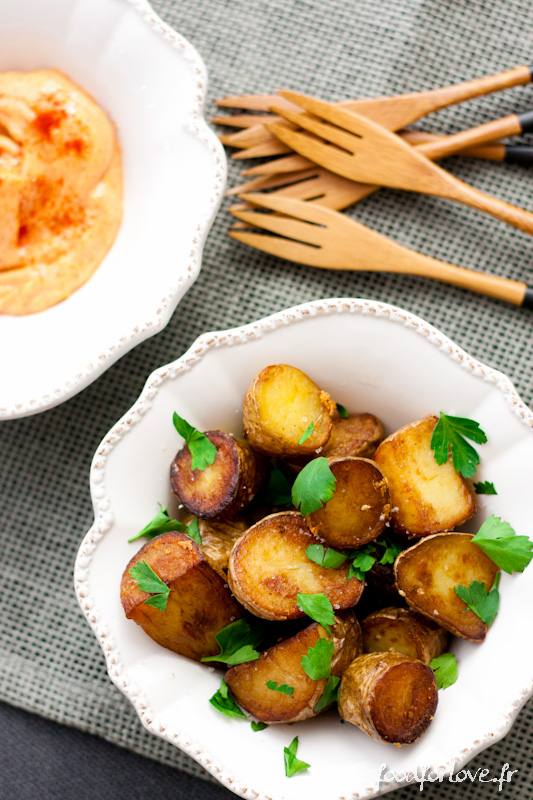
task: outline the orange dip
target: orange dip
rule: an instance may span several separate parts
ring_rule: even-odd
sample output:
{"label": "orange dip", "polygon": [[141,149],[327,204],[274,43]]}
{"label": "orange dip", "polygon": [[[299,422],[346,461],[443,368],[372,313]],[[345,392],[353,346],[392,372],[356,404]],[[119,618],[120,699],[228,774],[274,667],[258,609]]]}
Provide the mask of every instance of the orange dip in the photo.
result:
{"label": "orange dip", "polygon": [[122,217],[122,173],[120,151],[112,125],[106,115],[90,96],[60,72],[52,69],[30,72],[12,72],[0,74],[0,314],[22,315],[41,311],[65,299],[88,280],[100,264],[116,237]]}

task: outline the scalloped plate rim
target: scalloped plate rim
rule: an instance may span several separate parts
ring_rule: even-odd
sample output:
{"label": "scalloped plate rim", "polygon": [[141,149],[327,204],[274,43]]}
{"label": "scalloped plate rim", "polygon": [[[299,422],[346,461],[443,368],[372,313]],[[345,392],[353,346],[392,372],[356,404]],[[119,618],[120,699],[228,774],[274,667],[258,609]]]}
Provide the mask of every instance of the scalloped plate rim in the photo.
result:
{"label": "scalloped plate rim", "polygon": [[[231,345],[257,335],[263,336],[280,327],[297,323],[317,314],[346,313],[371,314],[414,329],[464,369],[469,369],[480,379],[493,383],[504,395],[511,410],[533,434],[533,412],[521,399],[513,383],[506,375],[471,356],[435,327],[416,315],[392,305],[363,298],[333,298],[302,303],[248,324],[221,331],[207,332],[199,336],[182,356],[152,372],[134,404],[110,430],[97,449],[91,466],[90,481],[95,520],[82,541],[75,561],[74,580],[76,595],[82,611],[103,650],[110,679],[132,704],[145,729],[184,751],[229,790],[242,797],[257,800],[285,800],[282,794],[273,796],[252,788],[238,785],[238,777],[228,772],[223,765],[217,764],[199,741],[185,740],[179,730],[167,730],[158,726],[141,691],[131,679],[121,674],[120,654],[105,630],[105,621],[101,630],[93,611],[92,599],[87,590],[87,575],[91,556],[110,526],[106,523],[105,494],[99,499],[95,497],[95,488],[100,486],[107,456],[136,421],[140,420],[154,395],[164,381],[176,379],[182,371],[199,361],[211,349]],[[533,670],[530,685],[518,691],[507,713],[490,732],[446,763],[445,777],[451,770],[459,770],[479,753],[505,736],[509,731],[522,707],[533,694]],[[380,789],[362,789],[352,795],[362,800],[384,794],[406,785],[412,781],[381,784]],[[338,800],[346,800],[343,794]]]}
{"label": "scalloped plate rim", "polygon": [[0,421],[22,418],[48,410],[71,398],[88,386],[124,355],[143,341],[166,327],[179,303],[200,274],[203,248],[222,200],[227,176],[227,164],[224,148],[213,131],[208,126],[204,116],[208,82],[207,69],[197,49],[186,39],[163,20],[147,0],[120,0],[137,11],[146,23],[161,36],[163,42],[170,42],[184,54],[189,61],[199,92],[195,104],[190,108],[189,113],[199,128],[198,134],[204,143],[212,149],[211,155],[214,159],[213,178],[214,202],[207,203],[197,233],[199,239],[195,251],[179,279],[158,302],[155,309],[145,316],[145,322],[127,331],[103,353],[95,352],[93,359],[80,370],[74,370],[75,375],[52,393],[46,393],[34,398],[16,400],[5,406],[0,403]]}

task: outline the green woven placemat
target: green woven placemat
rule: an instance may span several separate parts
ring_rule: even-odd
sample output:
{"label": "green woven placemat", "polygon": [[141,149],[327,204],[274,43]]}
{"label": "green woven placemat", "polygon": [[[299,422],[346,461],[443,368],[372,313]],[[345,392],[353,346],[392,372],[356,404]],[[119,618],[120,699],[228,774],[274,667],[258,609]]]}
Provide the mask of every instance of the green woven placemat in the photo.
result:
{"label": "green woven placemat", "polygon": [[[263,256],[227,238],[230,218],[222,209],[208,237],[201,274],[165,330],[131,352],[80,395],[48,413],[0,425],[0,477],[2,586],[0,600],[0,698],[29,710],[100,735],[123,746],[205,777],[206,773],[180,751],[144,732],[128,703],[107,678],[102,654],[79,610],[72,589],[73,563],[79,542],[92,520],[87,477],[92,454],[104,434],[135,400],[151,370],[179,356],[202,331],[233,327],[306,300],[339,296],[362,296],[393,303],[423,316],[475,356],[510,375],[527,403],[531,401],[532,313],[427,281],[403,276],[324,272]],[[390,94],[430,88],[504,70],[533,60],[531,41],[533,22],[529,1],[426,0],[353,0],[158,0],[154,5],[159,14],[197,47],[207,64],[210,80],[208,115],[214,115],[213,98],[246,92],[270,92],[281,85],[332,99]],[[531,281],[533,244],[527,236],[481,214],[438,199],[383,190],[357,207],[352,215],[402,243],[436,257],[506,277]],[[520,771],[500,796],[533,797],[529,776],[532,766],[533,706],[529,703],[507,738],[474,761],[498,775],[504,761]],[[533,88],[526,86],[443,111],[423,123],[425,129],[451,132],[533,106]],[[447,164],[460,177],[504,199],[533,210],[532,175],[527,169],[456,159]],[[498,788],[467,782],[459,786],[446,783],[425,789],[448,797],[459,792],[475,797]],[[230,163],[230,185],[237,180],[239,162]],[[400,797],[416,791],[414,787],[400,791]]]}

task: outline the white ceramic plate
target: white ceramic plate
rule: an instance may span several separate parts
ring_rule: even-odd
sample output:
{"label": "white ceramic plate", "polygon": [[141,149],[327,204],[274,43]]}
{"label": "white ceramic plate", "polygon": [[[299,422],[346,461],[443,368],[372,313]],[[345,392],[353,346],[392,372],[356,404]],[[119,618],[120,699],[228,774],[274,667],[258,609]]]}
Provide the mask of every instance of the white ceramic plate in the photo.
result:
{"label": "white ceramic plate", "polygon": [[125,189],[123,225],[111,250],[89,282],[61,304],[37,314],[23,317],[0,316],[0,420],[28,415],[60,403],[80,391],[133,346],[165,327],[176,305],[200,272],[202,247],[224,191],[226,167],[223,149],[202,118],[207,84],[206,70],[194,47],[163,23],[145,0],[7,0],[0,4],[0,71],[54,67],[64,72],[93,96],[117,126],[123,157]]}
{"label": "white ceramic plate", "polygon": [[[427,766],[458,769],[474,755],[506,734],[521,706],[533,692],[533,639],[523,631],[528,609],[533,606],[533,566],[520,575],[502,575],[501,609],[482,646],[457,640],[453,646],[459,663],[459,681],[440,695],[436,717],[428,731],[415,745],[398,748],[377,743],[349,724],[341,725],[335,711],[295,725],[276,725],[254,734],[249,723],[230,719],[216,712],[207,701],[219,686],[221,675],[158,646],[133,622],[126,619],[119,600],[119,584],[124,567],[140,545],[126,542],[155,513],[157,501],[170,501],[169,465],[181,443],[171,423],[174,409],[200,429],[220,428],[240,433],[242,397],[254,374],[269,363],[289,363],[300,367],[348,409],[373,412],[382,419],[388,433],[429,413],[444,411],[474,418],[488,434],[477,479],[494,481],[499,493],[496,497],[478,497],[479,513],[467,526],[472,531],[493,511],[526,535],[530,529],[530,466],[533,461],[533,414],[521,401],[507,377],[474,360],[428,323],[400,309],[367,300],[317,300],[244,327],[201,336],[183,357],[152,373],[138,401],[105,438],[94,457],[90,480],[96,520],[82,543],[75,567],[75,584],[80,605],[104,650],[111,679],[130,699],[147,729],[186,751],[231,790],[244,797],[265,800],[327,800],[369,797],[396,787],[398,782],[377,783],[382,765],[397,772],[413,773]],[[298,733],[300,740],[298,756],[312,765],[310,771],[288,779],[284,776],[283,749]]]}

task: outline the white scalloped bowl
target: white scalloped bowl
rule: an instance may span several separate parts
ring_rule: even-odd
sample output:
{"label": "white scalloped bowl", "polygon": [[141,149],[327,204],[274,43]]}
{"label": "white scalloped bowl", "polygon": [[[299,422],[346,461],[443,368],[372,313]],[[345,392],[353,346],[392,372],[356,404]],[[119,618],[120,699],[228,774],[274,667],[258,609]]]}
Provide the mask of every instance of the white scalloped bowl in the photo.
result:
{"label": "white scalloped bowl", "polygon": [[79,392],[133,346],[165,327],[176,305],[199,274],[203,244],[223,194],[227,166],[222,147],[202,117],[207,85],[206,69],[194,47],[160,20],[146,0],[18,0],[0,3],[0,71],[54,67],[64,72],[92,95],[116,124],[123,157],[125,194],[123,223],[114,245],[92,278],[68,299],[41,313],[22,317],[0,316],[0,340],[8,344],[0,349],[0,420],[23,416],[52,407]]}
{"label": "white scalloped bowl", "polygon": [[[440,695],[435,721],[415,745],[398,748],[373,741],[349,723],[341,725],[335,711],[295,725],[276,725],[254,734],[248,723],[223,717],[207,701],[220,684],[221,675],[156,645],[135,623],[126,619],[119,600],[119,584],[124,567],[140,545],[126,542],[154,513],[157,503],[170,501],[169,464],[180,442],[171,422],[174,409],[200,429],[220,428],[240,433],[242,396],[255,373],[269,363],[289,363],[300,367],[348,409],[374,412],[382,419],[388,432],[432,412],[443,410],[477,419],[490,440],[483,448],[479,480],[492,480],[500,493],[495,497],[479,497],[479,514],[468,526],[473,531],[492,511],[510,522],[519,533],[529,533],[531,517],[529,506],[531,464],[533,460],[533,417],[506,376],[476,361],[428,323],[397,308],[367,300],[342,299],[318,301],[294,308],[241,328],[202,335],[180,359],[153,372],[135,406],[110,430],[95,454],[91,472],[91,488],[96,520],[81,545],[75,567],[76,592],[82,609],[104,651],[110,677],[131,701],[147,729],[183,749],[233,792],[255,800],[328,800],[370,797],[401,785],[394,780],[377,785],[382,764],[395,772],[412,773],[427,766],[457,770],[480,751],[506,734],[520,708],[533,692],[533,638],[524,634],[524,619],[533,604],[533,566],[520,575],[502,575],[500,611],[482,646],[456,640],[453,648],[459,663],[459,681]],[[309,771],[288,779],[284,775],[283,750],[297,734],[300,738],[298,756],[312,765]]]}

